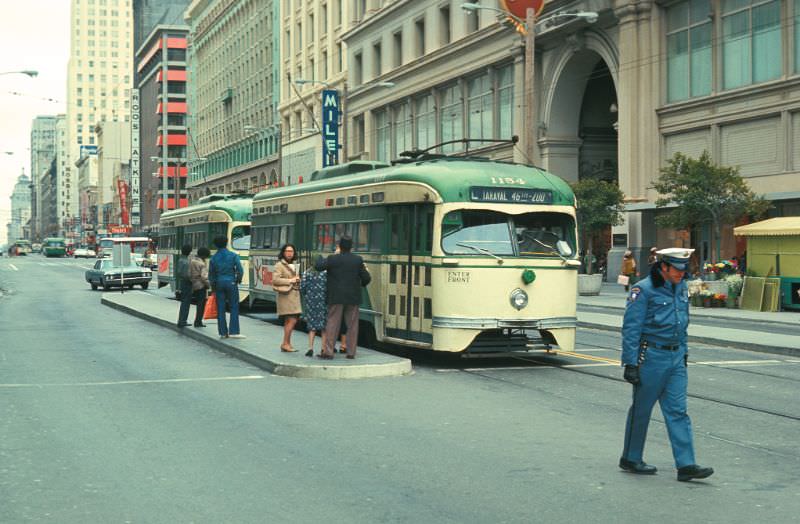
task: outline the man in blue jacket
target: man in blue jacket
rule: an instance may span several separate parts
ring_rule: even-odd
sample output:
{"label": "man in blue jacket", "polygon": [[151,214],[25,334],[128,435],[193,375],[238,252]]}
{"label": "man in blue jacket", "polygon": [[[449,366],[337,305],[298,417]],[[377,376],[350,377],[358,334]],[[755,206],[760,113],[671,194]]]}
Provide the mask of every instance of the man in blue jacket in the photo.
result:
{"label": "man in blue jacket", "polygon": [[371,277],[365,266],[362,257],[351,253],[353,240],[347,236],[343,236],[339,241],[339,249],[337,253],[324,259],[320,256],[315,263],[315,268],[318,272],[327,270],[327,296],[326,343],[319,358],[332,359],[334,354],[334,345],[339,336],[340,325],[343,317],[347,330],[347,359],[355,359],[358,336],[359,308],[361,301],[361,288],[369,284]]}
{"label": "man in blue jacket", "polygon": [[693,249],[670,248],[657,251],[658,261],[651,267],[650,274],[631,288],[627,301],[622,330],[622,363],[624,367],[624,379],[633,385],[633,400],[627,416],[624,447],[618,467],[628,472],[640,474],[656,474],[657,468],[643,462],[643,451],[650,418],[655,402],[659,402],[668,432],[679,481],[708,478],[714,472],[713,468],[698,466],[695,461],[691,423],[687,411],[687,385],[689,304],[686,271]]}
{"label": "man in blue jacket", "polygon": [[[209,283],[216,296],[217,306],[218,331],[221,338],[246,338],[240,334],[239,319],[239,293],[238,286],[243,278],[243,269],[238,254],[227,249],[227,237],[221,236],[214,239],[214,245],[219,250],[210,258],[209,277]],[[230,310],[230,326],[226,322],[226,302]]]}

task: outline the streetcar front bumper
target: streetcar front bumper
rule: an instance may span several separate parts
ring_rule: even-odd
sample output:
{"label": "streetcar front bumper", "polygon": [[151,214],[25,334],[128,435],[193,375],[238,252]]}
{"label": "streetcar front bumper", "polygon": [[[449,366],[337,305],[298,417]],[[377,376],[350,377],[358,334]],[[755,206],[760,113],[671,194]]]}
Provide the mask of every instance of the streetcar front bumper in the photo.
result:
{"label": "streetcar front bumper", "polygon": [[433,317],[431,325],[435,328],[474,329],[486,330],[484,329],[502,329],[506,328],[515,329],[545,330],[554,329],[573,328],[577,328],[577,317],[558,317],[538,319],[518,319],[484,318],[442,317]]}

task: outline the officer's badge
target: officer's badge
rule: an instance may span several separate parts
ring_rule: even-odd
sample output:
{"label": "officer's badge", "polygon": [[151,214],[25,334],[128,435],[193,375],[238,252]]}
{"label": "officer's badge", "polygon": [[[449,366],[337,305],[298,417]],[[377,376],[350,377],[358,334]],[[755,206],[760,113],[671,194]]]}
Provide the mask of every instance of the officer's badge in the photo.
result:
{"label": "officer's badge", "polygon": [[637,287],[633,287],[630,292],[629,296],[628,297],[628,302],[635,302],[641,293],[641,288]]}

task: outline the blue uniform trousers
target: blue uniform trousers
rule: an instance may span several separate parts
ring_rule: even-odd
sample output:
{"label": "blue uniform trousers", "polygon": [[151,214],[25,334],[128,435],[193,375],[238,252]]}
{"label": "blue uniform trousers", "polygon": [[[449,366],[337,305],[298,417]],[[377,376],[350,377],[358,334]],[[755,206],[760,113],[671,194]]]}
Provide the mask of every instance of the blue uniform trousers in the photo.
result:
{"label": "blue uniform trousers", "polygon": [[639,366],[641,383],[633,387],[633,401],[627,417],[623,458],[635,462],[643,462],[643,453],[648,427],[653,406],[658,400],[663,415],[671,445],[676,468],[695,464],[691,422],[687,412],[687,396],[688,376],[685,362],[686,348],[675,351],[663,350],[651,347],[646,350],[645,360]]}
{"label": "blue uniform trousers", "polygon": [[[237,335],[240,333],[239,318],[239,297],[238,286],[232,281],[223,280],[216,283],[215,290],[218,312],[217,311],[218,329],[219,336]],[[226,322],[226,302],[230,309],[230,325],[228,326]]]}

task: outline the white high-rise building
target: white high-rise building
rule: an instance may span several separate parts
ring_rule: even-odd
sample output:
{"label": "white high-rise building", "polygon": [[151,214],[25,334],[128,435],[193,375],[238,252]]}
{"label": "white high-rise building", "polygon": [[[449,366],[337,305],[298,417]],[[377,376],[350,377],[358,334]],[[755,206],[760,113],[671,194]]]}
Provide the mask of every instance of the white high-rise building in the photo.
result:
{"label": "white high-rise building", "polygon": [[[133,49],[132,9],[130,0],[72,0],[70,20],[70,56],[68,66],[67,93],[67,148],[69,156],[67,166],[72,172],[81,154],[93,154],[96,150],[95,124],[106,121],[130,121],[129,99],[132,82],[131,78]],[[69,202],[78,202],[77,184],[70,184]],[[71,213],[77,217],[78,210],[70,204]]]}
{"label": "white high-rise building", "polygon": [[68,165],[67,126],[66,115],[62,114],[56,117],[56,149],[57,177],[58,185],[56,199],[56,212],[58,223],[58,235],[63,237],[72,236],[68,234],[75,229],[72,226],[72,216],[78,213],[77,189],[72,179],[72,171]]}

